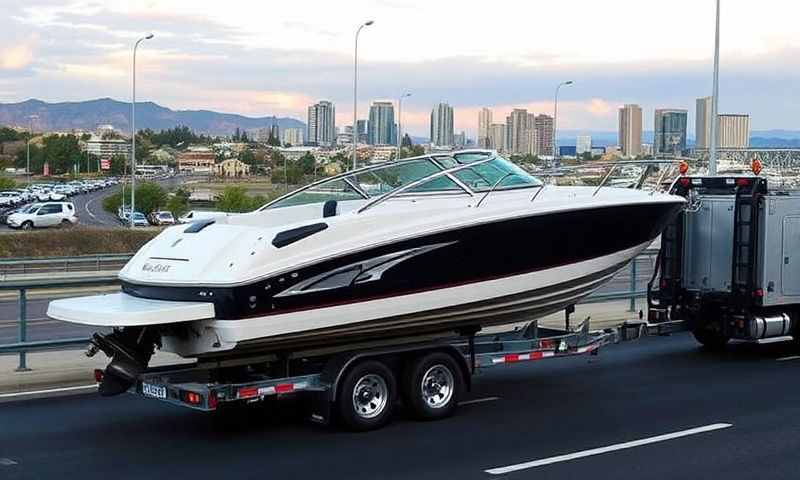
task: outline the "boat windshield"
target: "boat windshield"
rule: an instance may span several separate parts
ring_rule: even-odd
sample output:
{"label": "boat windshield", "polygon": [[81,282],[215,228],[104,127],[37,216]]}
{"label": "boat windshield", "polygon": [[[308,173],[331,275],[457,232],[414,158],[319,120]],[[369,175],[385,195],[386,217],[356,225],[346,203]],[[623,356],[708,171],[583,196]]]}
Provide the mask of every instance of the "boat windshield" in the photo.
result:
{"label": "boat windshield", "polygon": [[[324,202],[330,200],[344,201],[369,199],[381,196],[416,182],[421,182],[401,194],[467,194],[464,184],[473,192],[519,188],[537,187],[543,185],[540,181],[512,163],[500,157],[495,157],[489,160],[490,155],[483,152],[467,152],[420,157],[385,163],[370,168],[360,169],[351,174],[346,173],[299,189],[266,205],[262,209],[283,207]],[[456,170],[451,174],[435,175],[449,169],[468,165],[478,161],[476,165]],[[435,176],[428,181],[420,181],[431,176]]]}

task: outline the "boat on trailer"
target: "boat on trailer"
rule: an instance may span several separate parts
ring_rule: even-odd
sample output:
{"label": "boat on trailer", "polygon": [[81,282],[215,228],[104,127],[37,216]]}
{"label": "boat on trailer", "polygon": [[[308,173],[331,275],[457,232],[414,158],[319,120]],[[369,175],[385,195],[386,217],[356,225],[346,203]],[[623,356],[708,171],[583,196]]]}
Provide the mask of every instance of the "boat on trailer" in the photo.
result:
{"label": "boat on trailer", "polygon": [[155,348],[205,360],[251,355],[258,352],[330,347],[384,339],[443,335],[529,320],[565,309],[596,290],[652,242],[685,204],[683,197],[638,190],[595,187],[562,187],[546,185],[491,150],[471,150],[427,155],[359,168],[313,183],[277,199],[254,212],[211,219],[168,228],[139,250],[120,272],[121,293],[56,300],[49,304],[48,317],[71,322],[113,328],[112,334],[94,334],[89,354],[102,351],[112,358],[100,392],[110,394],[124,392],[146,367]]}

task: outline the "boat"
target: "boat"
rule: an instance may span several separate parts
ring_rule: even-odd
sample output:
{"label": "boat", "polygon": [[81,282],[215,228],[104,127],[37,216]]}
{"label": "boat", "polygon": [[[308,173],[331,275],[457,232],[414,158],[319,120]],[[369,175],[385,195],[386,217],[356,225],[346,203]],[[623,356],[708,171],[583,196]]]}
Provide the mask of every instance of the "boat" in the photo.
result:
{"label": "boat", "polygon": [[156,348],[191,358],[209,359],[310,347],[320,348],[383,339],[472,333],[484,327],[526,321],[565,309],[597,289],[651,243],[686,203],[682,197],[638,190],[597,187],[562,187],[546,185],[491,150],[467,150],[445,154],[432,154],[363,167],[315,182],[274,200],[254,212],[206,219],[168,228],[139,250],[120,272],[121,293],[54,300],[48,306],[48,316],[58,320],[113,329],[112,333],[95,333],[88,354],[102,351],[113,359],[106,371],[118,380],[116,387],[106,385],[106,395],[124,391],[146,367]]}

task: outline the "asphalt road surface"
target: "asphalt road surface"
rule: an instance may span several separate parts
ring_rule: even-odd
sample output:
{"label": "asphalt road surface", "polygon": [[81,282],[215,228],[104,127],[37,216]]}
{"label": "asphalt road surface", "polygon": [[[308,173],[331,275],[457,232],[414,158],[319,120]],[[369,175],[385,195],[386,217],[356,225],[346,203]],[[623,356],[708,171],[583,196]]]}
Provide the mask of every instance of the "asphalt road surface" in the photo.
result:
{"label": "asphalt road surface", "polygon": [[176,478],[207,479],[226,478],[249,479],[280,478],[379,479],[598,478],[629,479],[796,479],[800,470],[800,387],[795,380],[800,368],[793,345],[733,345],[724,353],[713,354],[700,350],[688,334],[607,346],[599,355],[520,364],[481,372],[454,418],[436,422],[412,422],[399,410],[393,423],[378,432],[352,434],[303,422],[298,402],[289,401],[221,414],[206,414],[128,395],[105,399],[95,394],[0,403],[0,478],[6,480],[58,478],[105,479]]}

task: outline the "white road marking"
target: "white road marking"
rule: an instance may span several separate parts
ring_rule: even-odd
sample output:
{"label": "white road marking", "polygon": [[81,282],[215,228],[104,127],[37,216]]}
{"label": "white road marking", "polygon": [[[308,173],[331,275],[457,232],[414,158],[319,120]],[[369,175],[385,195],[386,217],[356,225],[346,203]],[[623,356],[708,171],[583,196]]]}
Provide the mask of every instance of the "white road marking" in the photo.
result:
{"label": "white road marking", "polygon": [[0,399],[5,398],[10,398],[27,396],[43,394],[76,391],[92,389],[97,389],[99,385],[96,384],[88,385],[48,389],[42,390],[0,394]]}
{"label": "white road marking", "polygon": [[486,398],[481,398],[468,400],[457,403],[460,406],[489,402],[498,400],[501,398],[499,397],[484,397]]}
{"label": "white road marking", "polygon": [[646,445],[703,433],[732,427],[734,425],[727,423],[718,423],[709,425],[628,442],[561,455],[508,466],[491,468],[484,472],[494,475],[500,475],[522,470],[573,460]]}
{"label": "white road marking", "polygon": [[97,220],[96,216],[90,211],[89,206],[92,202],[98,198],[99,197],[96,197],[91,199],[87,202],[84,205],[86,211],[93,219]]}
{"label": "white road marking", "polygon": [[17,462],[8,458],[0,458],[0,466],[10,466],[17,465]]}
{"label": "white road marking", "polygon": [[800,359],[800,355],[793,355],[795,356],[790,356],[779,358],[778,357],[777,361],[788,361]]}

